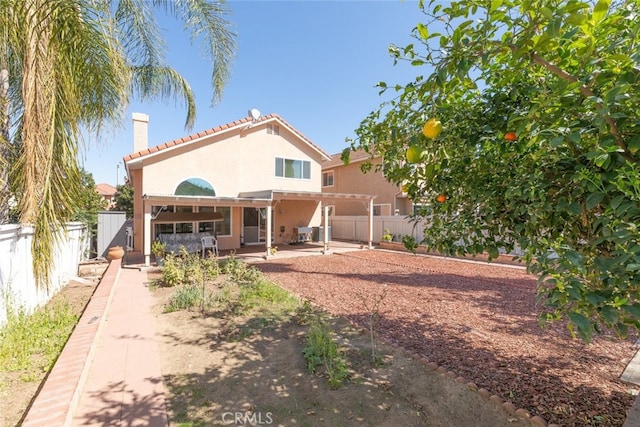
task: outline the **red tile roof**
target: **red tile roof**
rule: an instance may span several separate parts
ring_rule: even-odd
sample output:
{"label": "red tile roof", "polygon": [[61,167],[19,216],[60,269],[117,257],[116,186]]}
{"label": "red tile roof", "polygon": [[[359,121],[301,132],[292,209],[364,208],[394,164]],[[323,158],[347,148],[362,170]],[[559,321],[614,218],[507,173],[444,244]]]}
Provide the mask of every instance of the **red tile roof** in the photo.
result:
{"label": "red tile roof", "polygon": [[109,184],[105,183],[100,183],[95,185],[95,188],[98,193],[102,196],[113,196],[117,191],[117,189],[113,186]]}
{"label": "red tile roof", "polygon": [[[202,131],[154,146],[138,152],[130,154],[124,157],[125,164],[130,161],[150,154],[159,152],[172,147],[185,143],[235,127],[250,124],[253,120],[249,117],[248,117],[206,130]],[[331,156],[327,153],[279,116],[276,114],[270,114],[259,118],[254,123],[258,123],[273,119],[277,120],[294,132],[300,138],[327,158]]]}

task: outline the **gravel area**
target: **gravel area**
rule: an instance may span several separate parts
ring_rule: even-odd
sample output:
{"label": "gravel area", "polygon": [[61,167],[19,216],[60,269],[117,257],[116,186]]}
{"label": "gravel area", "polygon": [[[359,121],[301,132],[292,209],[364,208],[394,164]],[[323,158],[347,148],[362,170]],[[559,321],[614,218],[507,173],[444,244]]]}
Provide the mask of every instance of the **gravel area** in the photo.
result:
{"label": "gravel area", "polygon": [[538,320],[539,309],[536,305],[536,279],[521,268],[380,250],[365,250],[333,255],[275,259],[256,265],[272,279],[301,297],[309,300],[335,315],[342,316],[361,327],[368,328],[372,311],[378,301],[379,320],[376,329],[379,338],[415,353],[469,380],[534,415],[539,415],[548,422],[566,426],[621,426],[633,402],[632,385],[620,381],[619,377],[637,349],[634,345],[636,337],[618,340],[608,335],[598,335],[588,346],[570,335],[565,324],[555,323],[541,330]]}

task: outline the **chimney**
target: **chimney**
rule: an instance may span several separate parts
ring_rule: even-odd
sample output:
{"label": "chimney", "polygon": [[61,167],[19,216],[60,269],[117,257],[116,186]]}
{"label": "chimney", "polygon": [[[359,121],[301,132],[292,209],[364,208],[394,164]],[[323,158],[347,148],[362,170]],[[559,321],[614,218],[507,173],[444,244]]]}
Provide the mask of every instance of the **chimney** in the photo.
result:
{"label": "chimney", "polygon": [[148,127],[149,117],[147,114],[139,113],[132,113],[133,129],[133,152],[136,153],[148,149]]}

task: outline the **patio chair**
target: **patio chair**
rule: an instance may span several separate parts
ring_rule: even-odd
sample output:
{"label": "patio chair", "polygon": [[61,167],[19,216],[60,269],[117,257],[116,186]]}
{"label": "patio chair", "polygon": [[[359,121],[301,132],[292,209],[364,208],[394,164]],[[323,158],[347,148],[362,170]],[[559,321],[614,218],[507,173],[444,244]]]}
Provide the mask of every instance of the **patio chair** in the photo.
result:
{"label": "patio chair", "polygon": [[201,238],[202,244],[202,257],[204,257],[207,249],[211,249],[214,252],[215,256],[219,256],[219,252],[217,240],[214,236],[204,236]]}

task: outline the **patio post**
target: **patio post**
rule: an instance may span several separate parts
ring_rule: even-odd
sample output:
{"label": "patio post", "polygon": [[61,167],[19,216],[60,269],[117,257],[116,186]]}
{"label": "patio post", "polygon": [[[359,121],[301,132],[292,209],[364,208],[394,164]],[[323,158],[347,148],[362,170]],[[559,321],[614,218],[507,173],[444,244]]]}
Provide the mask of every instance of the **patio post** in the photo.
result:
{"label": "patio post", "polygon": [[143,224],[143,251],[145,266],[150,267],[151,242],[151,204],[147,199],[143,199],[144,213]]}
{"label": "patio post", "polygon": [[373,236],[373,214],[374,208],[373,199],[372,197],[369,201],[368,218],[368,248],[371,249],[373,248],[372,244]]}
{"label": "patio post", "polygon": [[269,204],[266,208],[266,228],[265,232],[266,248],[266,254],[268,258],[271,254],[271,249],[272,231],[271,233],[272,227],[271,228],[272,220],[272,208]]}
{"label": "patio post", "polygon": [[328,219],[329,206],[325,203],[323,203],[323,239],[324,249],[323,253],[325,253],[329,250],[328,237],[329,234]]}

